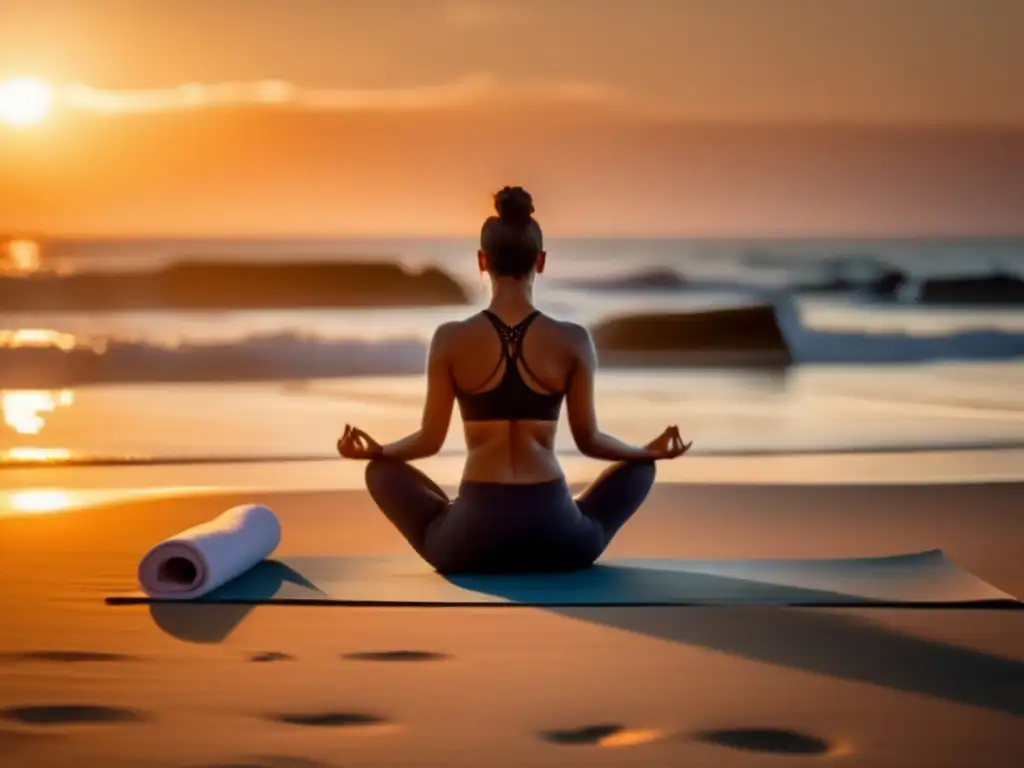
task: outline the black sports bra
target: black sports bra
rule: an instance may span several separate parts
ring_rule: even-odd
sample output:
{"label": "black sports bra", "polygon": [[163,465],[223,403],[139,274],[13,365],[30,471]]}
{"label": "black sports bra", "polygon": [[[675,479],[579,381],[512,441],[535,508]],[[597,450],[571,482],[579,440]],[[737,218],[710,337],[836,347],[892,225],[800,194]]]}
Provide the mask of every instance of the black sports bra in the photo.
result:
{"label": "black sports bra", "polygon": [[540,313],[536,310],[514,326],[509,326],[487,309],[482,312],[491,321],[498,333],[502,344],[502,355],[494,369],[484,381],[485,387],[504,362],[506,370],[497,385],[488,390],[471,392],[454,387],[463,421],[531,420],[557,421],[565,392],[545,393],[539,392],[529,387],[523,379],[519,367],[520,363],[528,375],[539,384],[536,376],[531,372],[522,355],[522,343],[527,329]]}

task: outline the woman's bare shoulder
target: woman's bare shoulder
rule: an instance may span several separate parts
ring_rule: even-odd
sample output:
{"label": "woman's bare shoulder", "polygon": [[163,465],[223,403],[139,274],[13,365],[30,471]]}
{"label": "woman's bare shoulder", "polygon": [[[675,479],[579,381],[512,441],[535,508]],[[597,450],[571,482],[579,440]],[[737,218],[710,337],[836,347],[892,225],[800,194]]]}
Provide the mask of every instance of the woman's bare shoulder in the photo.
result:
{"label": "woman's bare shoulder", "polygon": [[589,346],[591,339],[590,333],[586,326],[573,321],[559,319],[545,314],[544,318],[550,323],[552,328],[566,344],[570,345],[575,348],[581,348]]}
{"label": "woman's bare shoulder", "polygon": [[483,318],[482,314],[478,313],[467,317],[448,320],[441,323],[435,329],[435,336],[443,339],[456,340],[461,336],[468,333],[471,334],[482,324],[480,322]]}
{"label": "woman's bare shoulder", "polygon": [[446,320],[435,327],[431,344],[436,350],[456,351],[467,345],[477,346],[490,326],[480,313],[462,318]]}
{"label": "woman's bare shoulder", "polygon": [[433,350],[438,353],[446,353],[450,351],[454,345],[458,345],[460,339],[463,333],[463,320],[449,320],[441,323],[435,327],[431,338],[430,345]]}

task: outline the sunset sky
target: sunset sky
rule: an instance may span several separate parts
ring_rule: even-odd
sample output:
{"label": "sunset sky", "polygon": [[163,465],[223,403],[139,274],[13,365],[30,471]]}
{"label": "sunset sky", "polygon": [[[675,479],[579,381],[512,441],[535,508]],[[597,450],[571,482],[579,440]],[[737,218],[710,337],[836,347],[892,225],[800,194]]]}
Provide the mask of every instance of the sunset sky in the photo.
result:
{"label": "sunset sky", "polygon": [[507,183],[523,183],[535,193],[541,220],[553,234],[748,235],[1024,234],[1024,3],[1008,0],[356,0],[0,0],[0,230],[73,234],[471,234],[489,207],[488,192]]}

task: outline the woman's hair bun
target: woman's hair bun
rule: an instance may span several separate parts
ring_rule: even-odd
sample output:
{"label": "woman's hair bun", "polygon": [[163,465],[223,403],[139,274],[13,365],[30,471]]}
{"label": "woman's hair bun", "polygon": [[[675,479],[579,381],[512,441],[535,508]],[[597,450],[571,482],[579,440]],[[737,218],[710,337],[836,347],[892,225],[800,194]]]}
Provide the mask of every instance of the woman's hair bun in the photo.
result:
{"label": "woman's hair bun", "polygon": [[503,223],[521,227],[528,224],[535,210],[531,195],[526,190],[519,186],[513,187],[506,186],[494,195],[494,204],[496,212]]}

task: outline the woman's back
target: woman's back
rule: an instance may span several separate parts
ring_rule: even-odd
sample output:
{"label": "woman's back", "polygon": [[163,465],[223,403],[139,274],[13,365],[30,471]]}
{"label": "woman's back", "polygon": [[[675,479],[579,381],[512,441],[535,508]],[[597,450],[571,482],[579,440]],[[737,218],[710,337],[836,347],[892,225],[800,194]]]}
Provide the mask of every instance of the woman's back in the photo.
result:
{"label": "woman's back", "polygon": [[[533,218],[532,198],[524,189],[507,187],[494,196],[498,216],[487,219],[482,230],[478,266],[491,277],[492,301],[489,308],[464,320],[444,324],[434,332],[427,358],[426,395],[419,430],[383,446],[358,427],[347,425],[337,449],[345,457],[371,459],[366,470],[367,489],[379,507],[427,563],[447,572],[508,572],[574,569],[592,564],[625,521],[639,508],[655,480],[654,460],[677,457],[688,449],[673,426],[645,446],[630,446],[600,431],[594,406],[594,375],[598,364],[592,339],[584,327],[544,316],[533,306],[531,285],[546,263],[540,227]],[[462,416],[467,455],[457,497],[453,500],[435,482],[407,462],[436,454],[444,444],[456,401]],[[563,404],[575,444],[584,455],[615,462],[578,497],[573,497],[553,450]]]}
{"label": "woman's back", "polygon": [[578,340],[582,329],[572,324],[557,321],[525,305],[490,309],[449,326],[446,332],[446,349],[453,386],[463,419],[467,456],[463,476],[468,481],[516,484],[544,482],[563,476],[553,448],[563,399],[579,362]]}

